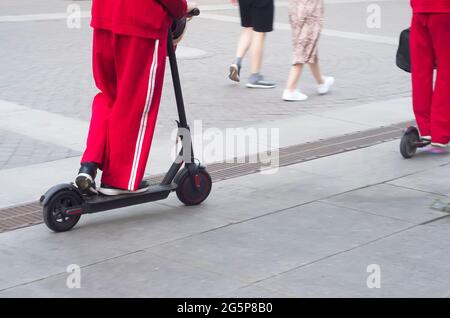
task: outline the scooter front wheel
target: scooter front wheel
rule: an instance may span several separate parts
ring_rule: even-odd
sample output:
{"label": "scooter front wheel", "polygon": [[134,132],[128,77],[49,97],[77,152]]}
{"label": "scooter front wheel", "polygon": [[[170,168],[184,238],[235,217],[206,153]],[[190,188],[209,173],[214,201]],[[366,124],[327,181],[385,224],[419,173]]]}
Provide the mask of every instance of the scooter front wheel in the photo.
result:
{"label": "scooter front wheel", "polygon": [[68,231],[74,227],[78,222],[81,216],[82,215],[71,215],[69,216],[64,213],[67,209],[74,208],[82,204],[82,199],[78,195],[72,191],[68,190],[64,190],[56,193],[43,208],[43,217],[44,221],[48,228],[55,232],[63,232]]}
{"label": "scooter front wheel", "polygon": [[205,168],[199,168],[196,175],[192,176],[189,172],[185,167],[180,173],[177,182],[177,188],[176,193],[179,200],[186,205],[190,206],[199,204],[206,200],[210,193],[212,188],[212,180],[210,175]]}
{"label": "scooter front wheel", "polygon": [[413,157],[415,155],[417,148],[416,144],[420,141],[419,133],[418,133],[417,129],[410,127],[405,133],[402,138],[400,144],[400,151],[402,155],[405,159],[409,159]]}

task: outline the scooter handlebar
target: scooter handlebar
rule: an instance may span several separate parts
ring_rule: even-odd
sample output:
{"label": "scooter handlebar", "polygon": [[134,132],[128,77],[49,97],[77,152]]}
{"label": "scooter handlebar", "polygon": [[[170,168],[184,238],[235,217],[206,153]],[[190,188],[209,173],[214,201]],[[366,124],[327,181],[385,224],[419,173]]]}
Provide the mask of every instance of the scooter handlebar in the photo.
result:
{"label": "scooter handlebar", "polygon": [[198,8],[194,8],[193,10],[187,13],[187,17],[192,17],[201,15],[200,14],[200,10]]}
{"label": "scooter handlebar", "polygon": [[178,20],[174,20],[172,24],[170,29],[172,36],[173,41],[176,43],[183,35],[186,25],[188,18],[190,18],[194,16],[198,16],[200,14],[200,10],[198,8],[194,8],[194,9],[186,14],[186,17]]}

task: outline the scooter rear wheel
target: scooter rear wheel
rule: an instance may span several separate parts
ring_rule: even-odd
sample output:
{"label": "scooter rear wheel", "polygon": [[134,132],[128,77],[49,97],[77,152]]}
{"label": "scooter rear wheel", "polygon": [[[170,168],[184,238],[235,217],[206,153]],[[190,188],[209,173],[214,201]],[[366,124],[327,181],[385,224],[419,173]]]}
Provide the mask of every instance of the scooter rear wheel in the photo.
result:
{"label": "scooter rear wheel", "polygon": [[[188,206],[197,205],[201,203],[206,200],[210,193],[212,188],[212,181],[211,177],[207,171],[203,168],[199,168],[196,176],[197,180],[192,181],[191,176],[188,169],[184,168],[180,173],[177,183],[178,186],[176,192],[178,199],[183,203]],[[198,187],[193,186],[195,183],[199,185]]]}
{"label": "scooter rear wheel", "polygon": [[406,132],[403,136],[400,143],[400,151],[402,155],[405,159],[409,159],[413,157],[416,153],[417,147],[418,146],[414,145],[420,141],[418,130],[414,129]]}
{"label": "scooter rear wheel", "polygon": [[81,204],[81,198],[72,191],[64,190],[55,194],[54,196],[46,206],[44,206],[43,213],[43,217],[44,221],[48,228],[55,232],[63,232],[68,231],[74,227],[78,222],[81,216],[82,215],[77,215],[65,216],[63,213],[64,210],[71,207],[75,207]]}

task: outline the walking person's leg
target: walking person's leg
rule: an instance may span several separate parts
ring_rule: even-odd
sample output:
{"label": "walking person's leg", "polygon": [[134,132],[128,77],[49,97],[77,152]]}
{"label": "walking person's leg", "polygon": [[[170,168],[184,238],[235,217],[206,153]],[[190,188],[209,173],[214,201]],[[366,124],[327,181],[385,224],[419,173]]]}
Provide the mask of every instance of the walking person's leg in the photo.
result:
{"label": "walking person's leg", "polygon": [[253,37],[253,30],[251,17],[250,13],[252,0],[230,0],[234,5],[238,4],[241,20],[241,25],[243,28],[242,32],[240,36],[236,52],[236,58],[230,66],[229,78],[234,81],[239,82],[240,80],[240,73],[242,65],[242,60],[248,51],[251,46]]}
{"label": "walking person's leg", "polygon": [[[319,94],[326,94],[334,83],[334,77],[324,77],[321,72],[317,57],[314,63],[308,63],[314,78],[317,84],[317,89]],[[299,80],[304,68],[304,64],[300,63],[292,65],[286,86],[286,90],[292,93],[296,91]],[[297,96],[294,100],[307,100],[307,95],[295,93],[293,93]],[[291,99],[287,97],[284,99],[288,100]],[[286,96],[289,94],[285,94]]]}
{"label": "walking person's leg", "polygon": [[261,73],[262,64],[264,53],[264,47],[267,34],[268,33],[273,31],[274,15],[274,0],[253,0],[251,8],[251,19],[254,33],[253,34],[251,49],[251,75],[246,86],[250,88],[273,88],[277,86],[274,82],[265,80]]}
{"label": "walking person's leg", "polygon": [[251,72],[252,74],[256,74],[260,73],[262,65],[263,58],[264,52],[264,46],[266,37],[266,33],[253,31],[253,34],[251,48]]}
{"label": "walking person's leg", "polygon": [[250,27],[245,27],[242,32],[239,40],[236,52],[236,57],[235,61],[231,64],[230,69],[229,78],[234,81],[239,82],[240,80],[240,70],[242,66],[242,60],[248,51],[251,46],[253,37],[253,29]]}
{"label": "walking person's leg", "polygon": [[293,56],[293,63],[288,78],[285,91],[284,89],[282,98],[286,101],[300,101],[307,100],[308,96],[302,93],[297,87],[301,76],[304,69],[304,65],[307,61],[306,57],[305,47],[302,40],[305,36],[304,34],[305,30],[306,14],[304,9],[302,6],[303,2],[299,0],[290,0],[289,5],[289,19],[292,31],[292,38],[294,51]]}
{"label": "walking person's leg", "polygon": [[444,13],[440,14],[430,14],[429,28],[436,58],[437,70],[436,78],[432,100],[431,111],[431,129],[432,141],[434,146],[446,146],[450,140],[450,13]]}
{"label": "walking person's leg", "polygon": [[289,5],[289,18],[292,30],[294,53],[294,60],[282,98],[287,101],[300,101],[305,100],[309,97],[300,92],[297,88],[298,83],[305,64],[309,65],[317,84],[317,92],[320,94],[326,94],[334,83],[334,78],[322,76],[319,64],[318,53],[318,43],[323,25],[323,1],[312,2],[304,0],[290,0]]}
{"label": "walking person's leg", "polygon": [[241,34],[236,52],[236,57],[242,59],[246,54],[251,46],[253,37],[253,30],[251,27],[247,27],[245,28],[244,28]]}
{"label": "walking person's leg", "polygon": [[292,92],[293,91],[297,89],[297,86],[304,68],[304,64],[302,63],[299,63],[292,65],[289,75],[286,87],[286,89]]}
{"label": "walking person's leg", "polygon": [[316,82],[317,86],[317,90],[318,94],[323,95],[329,92],[329,91],[331,87],[334,83],[335,81],[334,77],[328,76],[323,76],[320,69],[319,60],[317,56],[316,57],[313,63],[309,63],[309,66]]}
{"label": "walking person's leg", "polygon": [[320,85],[324,84],[324,80],[322,75],[319,63],[319,59],[316,57],[314,63],[309,63],[309,66],[315,80],[318,85]]}
{"label": "walking person's leg", "polygon": [[427,25],[429,14],[415,13],[412,20],[410,32],[411,63],[412,83],[413,107],[414,112],[421,136],[431,140],[431,108],[433,92],[433,73],[435,62],[433,47],[431,39]]}

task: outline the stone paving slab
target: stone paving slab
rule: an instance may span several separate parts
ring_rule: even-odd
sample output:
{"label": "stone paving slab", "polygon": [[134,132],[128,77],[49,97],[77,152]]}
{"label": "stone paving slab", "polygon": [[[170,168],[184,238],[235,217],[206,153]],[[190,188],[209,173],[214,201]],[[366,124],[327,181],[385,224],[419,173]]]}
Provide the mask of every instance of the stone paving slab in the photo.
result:
{"label": "stone paving slab", "polygon": [[[12,287],[20,284],[24,284],[60,273],[66,271],[67,266],[73,263],[78,264],[82,266],[125,254],[125,252],[120,248],[109,245],[103,241],[96,242],[92,241],[86,242],[82,244],[72,243],[73,245],[69,247],[67,243],[69,236],[62,240],[54,238],[51,240],[40,240],[39,235],[27,240],[25,244],[16,238],[13,245],[9,244],[0,243],[0,249],[2,257],[2,262],[0,263],[1,275],[0,290]],[[33,246],[32,242],[39,244],[40,248],[31,249],[26,246]],[[1,238],[3,243],[4,237]],[[41,228],[41,231],[46,229]]]}
{"label": "stone paving slab", "polygon": [[[408,176],[389,182],[394,185],[401,186],[426,192],[438,194],[443,195],[450,195],[450,184],[448,178],[450,174],[450,165],[445,165],[445,166],[433,169],[428,170],[421,173]],[[429,156],[433,156],[433,154],[422,153],[422,156],[416,156],[416,160],[423,160],[424,157]],[[442,154],[437,156],[443,156]]]}
{"label": "stone paving slab", "polygon": [[[387,286],[398,286],[394,293],[389,287],[383,295],[409,295],[409,288],[402,288],[400,282],[406,274],[399,270],[405,267],[413,273],[418,286],[426,285],[433,269],[437,280],[444,274],[447,260],[438,253],[448,250],[442,233],[448,230],[446,223],[438,228],[435,222],[425,226],[411,223],[433,218],[423,204],[429,197],[416,198],[413,221],[398,212],[391,199],[354,206],[345,201],[338,207],[332,198],[342,198],[346,195],[361,196],[362,191],[382,191],[376,184],[390,180],[394,170],[377,167],[386,165],[374,153],[382,153],[395,169],[395,176],[419,173],[423,170],[443,169],[444,156],[438,160],[428,157],[395,163],[398,154],[394,149],[397,141],[351,152],[352,156],[342,154],[331,157],[336,167],[354,166],[354,174],[344,169],[337,169],[334,177],[319,171],[330,158],[324,158],[280,169],[278,177],[255,174],[218,183],[210,199],[198,208],[184,208],[173,197],[167,201],[139,206],[83,217],[80,224],[71,232],[60,234],[51,233],[42,225],[0,234],[0,252],[9,260],[0,264],[0,297],[23,295],[40,296],[56,295],[71,296],[196,296],[267,295],[273,292],[274,296],[319,295],[369,295],[363,288],[367,274],[361,266],[372,263],[391,266],[389,259],[397,268],[387,270]],[[312,285],[305,293],[302,286],[283,282],[261,285],[268,279],[277,279],[308,266],[313,266],[325,283]],[[66,267],[70,264],[81,264],[85,287],[78,291],[70,291],[65,287]],[[322,262],[335,262],[344,267],[343,274],[328,281],[330,267],[322,268]],[[431,280],[424,290],[443,296],[446,287]],[[371,255],[382,255],[382,260],[350,254],[374,245]],[[378,178],[367,178],[360,160],[377,170]],[[420,274],[420,259],[427,259],[424,275]],[[405,190],[403,198],[415,196],[417,191]],[[383,242],[395,237],[403,237],[397,242]],[[412,295],[419,295],[423,291],[417,287]],[[338,260],[349,253],[349,258],[344,261]],[[152,266],[158,267],[159,271],[148,271]],[[161,285],[158,290],[149,281]],[[436,256],[436,264],[428,264]],[[330,202],[316,202],[327,198]],[[185,287],[186,280],[191,286]]]}
{"label": "stone paving slab", "polygon": [[270,290],[266,288],[261,286],[252,285],[248,285],[223,294],[219,297],[230,298],[285,298],[289,297],[288,295],[283,293],[284,292]]}
{"label": "stone paving slab", "polygon": [[84,266],[107,259],[125,255],[158,244],[178,239],[200,232],[226,225],[224,221],[203,217],[194,212],[170,208],[154,204],[116,210],[106,213],[86,216],[81,219],[79,226],[66,235],[58,235],[50,232],[43,224],[25,229],[2,233],[0,241],[0,254],[7,256],[8,262],[0,262],[0,278],[6,281],[6,285],[0,286],[1,289],[50,275],[56,272],[64,272],[66,267],[72,263]]}
{"label": "stone paving slab", "polygon": [[228,273],[249,283],[260,280],[321,258],[352,248],[393,232],[407,228],[409,224],[404,222],[362,213],[350,210],[317,203],[312,203],[307,205],[296,207],[284,211],[192,237],[179,241],[158,246],[150,249],[153,253],[171,259],[175,259],[187,264],[213,270],[220,273]]}
{"label": "stone paving slab", "polygon": [[[246,177],[239,178],[239,183],[232,180],[223,181],[214,185],[214,189],[206,204],[196,207],[187,207],[186,209],[214,219],[222,219],[229,223],[243,222],[247,219],[257,218],[276,211],[280,211],[328,197],[332,195],[356,189],[362,185],[356,181],[331,178],[309,173],[302,171],[296,166],[282,167],[277,173],[269,175],[259,174],[253,174]],[[175,208],[180,208],[180,202],[173,197],[158,204]],[[230,204],[230,198],[235,198]]]}
{"label": "stone paving slab", "polygon": [[33,139],[32,138],[0,129],[0,170],[7,169],[16,168],[29,165],[58,160],[72,157],[79,156],[80,152],[75,151],[71,149]]}
{"label": "stone paving slab", "polygon": [[[450,297],[449,261],[450,261],[448,233],[450,224],[448,219],[436,222],[440,228],[429,226],[419,226],[373,243],[333,257],[325,259],[264,281],[257,285],[288,294],[292,297]],[[371,264],[376,264],[380,266],[381,288],[368,288],[366,283],[369,274],[366,267]]]}
{"label": "stone paving slab", "polygon": [[216,297],[245,285],[241,281],[200,268],[187,266],[178,262],[165,259],[145,251],[138,252],[116,259],[109,260],[83,269],[82,288],[78,289],[70,289],[66,288],[67,273],[60,274],[43,281],[39,281],[1,292],[0,297],[19,297],[25,294],[34,297],[145,297],[161,298],[166,297],[179,297],[183,298],[200,297]]}
{"label": "stone paving slab", "polygon": [[392,184],[381,184],[378,185],[350,192],[321,201],[337,206],[354,209],[378,215],[381,215],[417,224],[423,223],[449,214],[432,210],[429,207],[437,200],[447,200],[448,196],[440,196],[420,191],[393,186]]}
{"label": "stone paving slab", "polygon": [[338,177],[344,179],[360,180],[363,183],[370,184],[374,184],[391,181],[396,184],[394,180],[402,178],[410,174],[415,175],[408,178],[414,179],[416,174],[420,172],[427,174],[430,169],[437,167],[436,171],[440,171],[440,166],[444,166],[449,163],[450,157],[446,154],[431,154],[415,157],[411,160],[406,160],[400,155],[399,148],[399,140],[390,142],[384,143],[368,148],[363,151],[349,152],[338,155],[341,160],[337,161],[335,156],[328,157],[314,162],[306,162],[298,169],[311,173],[332,177]]}
{"label": "stone paving slab", "polygon": [[[28,279],[40,277],[56,269],[63,270],[61,264],[72,263],[84,265],[97,260],[97,257],[112,257],[117,255],[117,247],[125,253],[148,248],[152,246],[179,239],[197,233],[239,222],[294,205],[300,204],[335,193],[352,189],[351,184],[345,185],[302,172],[297,174],[299,179],[288,178],[296,171],[288,168],[284,168],[276,175],[253,175],[242,178],[234,179],[218,183],[207,202],[197,207],[183,207],[174,196],[160,204],[151,204],[121,209],[104,213],[84,216],[77,227],[66,235],[61,236],[50,233],[43,224],[25,229],[4,233],[0,237],[0,241],[12,261],[13,267],[3,262],[5,267],[2,271],[9,287]],[[277,180],[281,180],[275,186],[285,194],[285,200],[274,200],[266,195],[268,190],[262,188]],[[35,255],[46,255],[39,258],[41,266],[32,269],[22,270],[16,275],[11,275],[9,271],[20,269],[27,266],[27,260]],[[300,195],[289,195],[287,187],[294,188],[295,183],[304,189]],[[76,241],[76,252],[64,245],[71,246]],[[231,197],[236,198],[231,206],[229,202]],[[97,248],[102,251],[97,254]],[[57,258],[59,262],[52,262]],[[298,184],[300,179],[302,184]]]}

